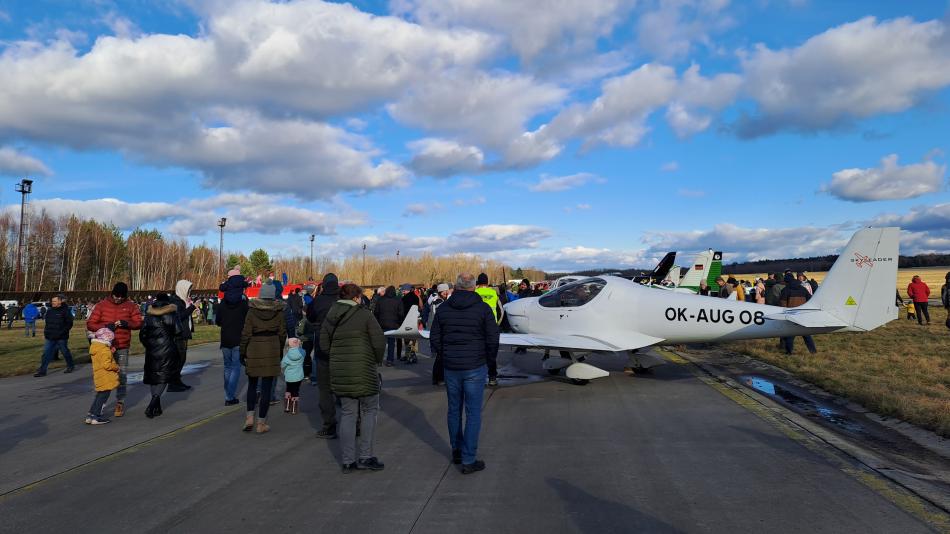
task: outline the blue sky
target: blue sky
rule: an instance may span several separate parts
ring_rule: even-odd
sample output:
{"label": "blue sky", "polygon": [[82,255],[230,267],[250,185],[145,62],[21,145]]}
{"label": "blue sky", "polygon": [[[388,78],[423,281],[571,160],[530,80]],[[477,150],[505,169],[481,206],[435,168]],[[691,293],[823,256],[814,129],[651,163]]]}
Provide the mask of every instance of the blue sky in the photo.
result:
{"label": "blue sky", "polygon": [[946,168],[950,123],[950,6],[945,2],[657,0],[560,0],[558,9],[537,11],[537,2],[505,0],[391,0],[340,4],[317,1],[115,0],[0,2],[0,203],[15,210],[14,183],[25,176],[36,180],[33,208],[109,221],[123,228],[153,227],[196,243],[217,243],[216,218],[228,216],[226,249],[248,251],[261,246],[273,255],[307,254],[309,233],[316,233],[318,255],[335,257],[355,252],[364,241],[375,255],[473,252],[522,266],[561,270],[650,265],[667,250],[723,249],[730,260],[829,254],[842,247],[856,227],[892,223],[903,227],[902,254],[950,251],[950,210]]}

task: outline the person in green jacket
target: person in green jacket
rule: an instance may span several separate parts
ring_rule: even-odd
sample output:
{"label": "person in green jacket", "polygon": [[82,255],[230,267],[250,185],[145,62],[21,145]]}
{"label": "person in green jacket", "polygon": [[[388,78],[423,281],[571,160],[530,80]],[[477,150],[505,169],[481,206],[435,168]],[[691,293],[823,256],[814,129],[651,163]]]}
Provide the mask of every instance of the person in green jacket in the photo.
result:
{"label": "person in green jacket", "polygon": [[[354,284],[346,284],[341,288],[339,300],[330,308],[322,325],[320,333],[320,347],[329,355],[330,383],[332,391],[341,401],[341,414],[338,426],[343,461],[342,470],[345,475],[355,469],[381,471],[385,466],[373,455],[373,441],[379,404],[380,383],[381,379],[378,370],[383,360],[386,344],[385,336],[372,312],[360,305],[362,289]],[[360,420],[359,455],[356,450],[356,429],[358,413]]]}

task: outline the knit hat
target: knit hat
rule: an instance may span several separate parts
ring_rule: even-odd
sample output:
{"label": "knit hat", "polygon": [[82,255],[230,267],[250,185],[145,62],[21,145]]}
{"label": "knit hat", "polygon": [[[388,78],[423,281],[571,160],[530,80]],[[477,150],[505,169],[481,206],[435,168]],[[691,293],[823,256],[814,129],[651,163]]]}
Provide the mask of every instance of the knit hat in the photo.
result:
{"label": "knit hat", "polygon": [[335,291],[339,289],[339,282],[337,276],[333,273],[328,273],[323,277],[322,286],[325,292],[327,290]]}
{"label": "knit hat", "polygon": [[128,286],[123,282],[117,282],[114,286],[111,292],[112,295],[117,297],[124,298],[128,298]]}
{"label": "knit hat", "polygon": [[489,282],[488,277],[486,273],[480,273],[477,278],[476,285],[487,285]]}
{"label": "knit hat", "polygon": [[296,338],[289,338],[287,342],[289,347],[292,348],[299,348],[301,343],[300,344],[300,339]]}
{"label": "knit hat", "polygon": [[108,344],[111,344],[115,337],[115,335],[113,331],[107,328],[100,328],[95,332],[94,337],[97,341]]}
{"label": "knit hat", "polygon": [[238,265],[233,268],[226,273],[229,278],[233,276],[241,275],[240,266]]}
{"label": "knit hat", "polygon": [[276,297],[276,289],[273,283],[267,282],[261,286],[260,291],[258,297],[262,299],[274,300]]}
{"label": "knit hat", "polygon": [[448,284],[446,283],[439,283],[437,287],[437,292],[440,293],[448,291],[450,289]]}

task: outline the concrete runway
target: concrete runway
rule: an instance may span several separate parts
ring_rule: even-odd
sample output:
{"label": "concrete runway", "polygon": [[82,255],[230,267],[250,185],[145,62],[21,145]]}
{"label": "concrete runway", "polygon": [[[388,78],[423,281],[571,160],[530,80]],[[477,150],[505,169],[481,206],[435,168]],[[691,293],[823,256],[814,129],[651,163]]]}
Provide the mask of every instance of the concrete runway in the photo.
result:
{"label": "concrete runway", "polygon": [[[315,387],[302,386],[302,413],[293,417],[272,406],[271,432],[265,435],[242,433],[244,407],[224,408],[220,356],[215,344],[189,350],[189,362],[209,361],[184,380],[196,387],[191,392],[165,395],[163,417],[146,420],[147,386],[131,386],[129,415],[97,428],[81,423],[93,396],[90,367],[81,365],[77,373],[0,380],[0,532],[423,532],[862,532],[932,532],[931,528],[840,468],[700,380],[684,365],[665,364],[646,377],[622,375],[622,360],[602,355],[589,361],[612,371],[611,376],[580,387],[543,374],[537,353],[499,356],[505,373],[522,375],[487,393],[479,454],[488,470],[464,477],[450,462],[446,439],[444,390],[430,386],[429,362],[383,369],[385,383],[375,449],[386,471],[340,474],[338,442],[313,438],[320,422]],[[131,366],[141,368],[142,358],[134,358]]]}

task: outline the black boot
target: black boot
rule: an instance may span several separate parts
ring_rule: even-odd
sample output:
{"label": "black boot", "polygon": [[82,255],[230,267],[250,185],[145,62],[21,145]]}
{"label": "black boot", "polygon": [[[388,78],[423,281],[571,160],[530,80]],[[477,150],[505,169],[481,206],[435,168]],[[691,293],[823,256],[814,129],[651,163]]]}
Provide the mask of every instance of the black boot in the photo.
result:
{"label": "black boot", "polygon": [[162,414],[160,403],[160,396],[153,395],[149,404],[146,409],[145,414],[149,419],[153,418]]}

